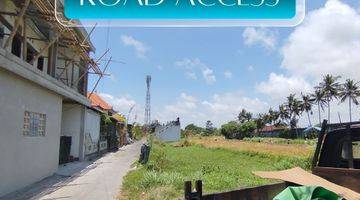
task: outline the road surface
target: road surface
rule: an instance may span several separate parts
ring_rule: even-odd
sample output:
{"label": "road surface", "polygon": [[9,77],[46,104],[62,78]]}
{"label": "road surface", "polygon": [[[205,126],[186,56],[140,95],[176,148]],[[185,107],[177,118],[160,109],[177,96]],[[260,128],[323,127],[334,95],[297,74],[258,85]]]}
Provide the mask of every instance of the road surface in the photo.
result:
{"label": "road surface", "polygon": [[1,200],[5,199],[20,200],[30,199],[33,200],[56,200],[60,199],[69,200],[77,200],[81,199],[92,200],[112,200],[116,198],[122,185],[123,178],[131,169],[131,165],[138,159],[142,142],[140,141],[130,145],[123,147],[117,152],[109,153],[95,161],[91,162],[77,162],[68,164],[65,166],[59,166],[58,172],[53,176],[47,178],[39,182],[29,186],[19,191],[1,198]]}

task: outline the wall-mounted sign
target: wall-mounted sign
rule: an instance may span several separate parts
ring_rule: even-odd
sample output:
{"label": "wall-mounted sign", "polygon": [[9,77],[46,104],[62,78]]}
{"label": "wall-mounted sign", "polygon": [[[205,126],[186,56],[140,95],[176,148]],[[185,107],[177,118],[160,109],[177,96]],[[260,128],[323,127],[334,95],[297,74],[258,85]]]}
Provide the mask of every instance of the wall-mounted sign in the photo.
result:
{"label": "wall-mounted sign", "polygon": [[292,26],[298,24],[303,18],[304,12],[305,0],[63,0],[65,16],[70,19],[77,19],[83,22],[96,22],[112,21],[111,25],[122,26],[218,26],[271,26]]}

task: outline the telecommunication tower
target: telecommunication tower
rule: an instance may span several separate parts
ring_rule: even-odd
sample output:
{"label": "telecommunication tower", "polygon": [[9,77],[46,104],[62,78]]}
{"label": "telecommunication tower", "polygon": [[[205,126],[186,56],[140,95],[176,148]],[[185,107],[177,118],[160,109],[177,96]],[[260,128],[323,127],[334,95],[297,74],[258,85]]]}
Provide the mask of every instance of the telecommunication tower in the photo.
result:
{"label": "telecommunication tower", "polygon": [[151,123],[151,105],[150,101],[151,99],[150,90],[151,80],[151,76],[149,75],[147,76],[146,77],[147,90],[146,97],[145,114],[145,125],[150,125]]}

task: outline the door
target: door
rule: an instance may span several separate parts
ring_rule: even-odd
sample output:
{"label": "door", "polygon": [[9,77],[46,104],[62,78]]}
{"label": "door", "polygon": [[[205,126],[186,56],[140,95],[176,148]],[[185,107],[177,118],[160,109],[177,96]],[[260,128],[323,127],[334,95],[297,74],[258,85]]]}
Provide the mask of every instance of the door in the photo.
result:
{"label": "door", "polygon": [[59,159],[59,164],[61,164],[68,163],[70,158],[71,144],[71,136],[61,136],[60,138],[60,142]]}

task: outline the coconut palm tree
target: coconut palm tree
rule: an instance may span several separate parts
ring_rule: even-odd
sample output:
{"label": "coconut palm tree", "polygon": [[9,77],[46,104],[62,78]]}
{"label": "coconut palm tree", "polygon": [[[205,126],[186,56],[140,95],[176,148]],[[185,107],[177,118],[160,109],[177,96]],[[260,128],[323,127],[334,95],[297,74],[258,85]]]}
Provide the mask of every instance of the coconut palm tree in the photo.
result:
{"label": "coconut palm tree", "polygon": [[240,113],[238,115],[238,120],[240,123],[244,123],[251,120],[253,115],[251,112],[248,112],[244,109],[242,109]]}
{"label": "coconut palm tree", "polygon": [[260,131],[263,127],[264,129],[265,123],[264,114],[258,114],[257,118],[255,120],[257,132],[259,134]]}
{"label": "coconut palm tree", "polygon": [[274,110],[271,108],[270,108],[268,112],[268,114],[269,120],[272,125],[276,124],[277,120],[278,122],[279,116],[278,112]]}
{"label": "coconut palm tree", "polygon": [[324,106],[328,105],[327,104],[327,101],[325,96],[325,92],[320,88],[317,88],[313,94],[310,96],[312,97],[311,101],[313,101],[316,105],[317,103],[318,109],[319,124],[321,127],[322,122],[321,121],[321,110],[324,110]]}
{"label": "coconut palm tree", "polygon": [[323,81],[320,83],[319,88],[320,88],[324,91],[327,102],[328,112],[328,122],[330,122],[330,103],[333,99],[338,97],[340,86],[339,82],[336,81],[340,78],[342,77],[338,76],[335,76],[328,74],[323,77]]}
{"label": "coconut palm tree", "polygon": [[290,118],[288,111],[286,108],[286,105],[283,104],[279,106],[279,117],[282,121],[286,121],[288,122]]}
{"label": "coconut palm tree", "polygon": [[342,85],[341,90],[339,94],[340,99],[341,97],[341,102],[347,101],[345,100],[348,99],[349,103],[349,118],[351,123],[352,121],[352,103],[356,104],[354,105],[359,105],[359,103],[358,99],[360,96],[359,82],[355,82],[354,80],[347,79],[345,83]]}
{"label": "coconut palm tree", "polygon": [[312,113],[312,103],[310,95],[306,95],[302,93],[301,94],[302,101],[301,108],[301,109],[307,113],[308,120],[309,122],[309,126],[313,126],[312,125],[310,117],[310,113]]}
{"label": "coconut palm tree", "polygon": [[290,117],[290,122],[291,128],[296,128],[297,126],[297,118],[301,115],[302,111],[301,106],[302,102],[298,100],[295,96],[295,94],[290,94],[287,98],[287,102],[286,106]]}

